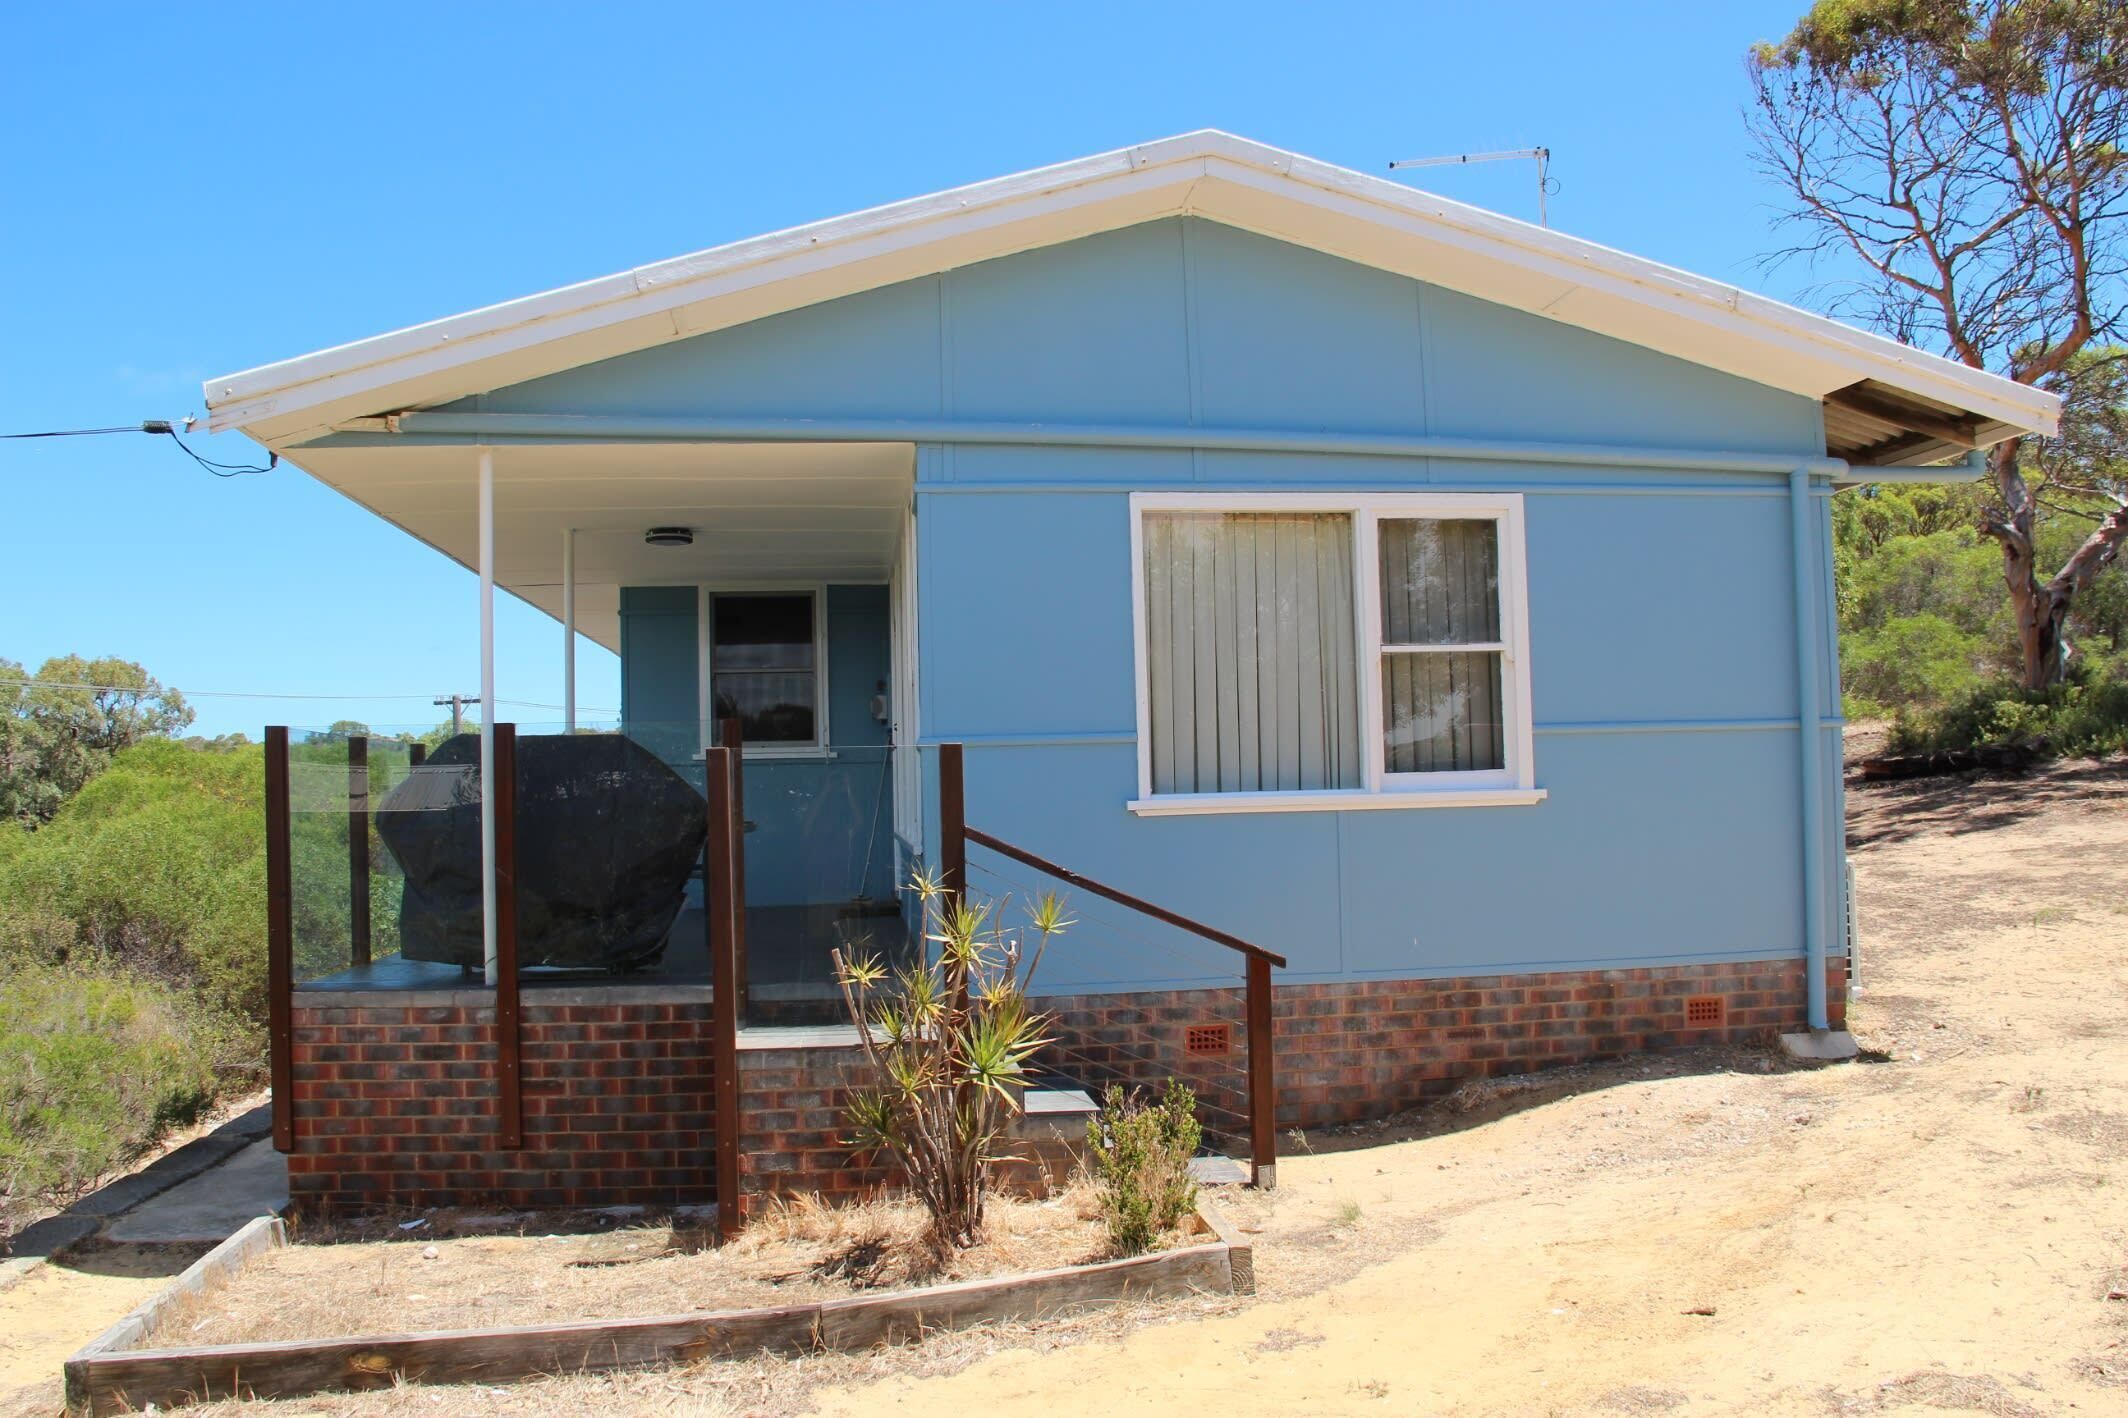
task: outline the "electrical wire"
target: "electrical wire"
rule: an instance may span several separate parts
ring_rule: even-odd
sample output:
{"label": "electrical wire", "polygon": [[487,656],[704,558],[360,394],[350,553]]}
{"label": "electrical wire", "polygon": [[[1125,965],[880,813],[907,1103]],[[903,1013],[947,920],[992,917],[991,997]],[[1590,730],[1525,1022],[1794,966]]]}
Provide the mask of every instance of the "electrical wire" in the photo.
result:
{"label": "electrical wire", "polygon": [[148,419],[134,425],[0,434],[0,439],[35,439],[134,433],[168,436],[186,456],[212,475],[223,479],[267,473],[278,465],[278,454],[269,450],[269,461],[263,465],[228,463],[204,457],[186,444],[170,420]]}
{"label": "electrical wire", "polygon": [[246,465],[223,463],[208,459],[190,448],[177,433],[166,425],[159,431],[164,433],[189,457],[212,475],[225,479],[239,476],[263,474],[271,471],[278,465],[278,453],[269,452],[269,462],[264,465]]}
{"label": "electrical wire", "polygon": [[145,431],[139,424],[99,428],[46,431],[0,434],[1,439],[36,439],[128,433]]}
{"label": "electrical wire", "polygon": [[[419,694],[358,692],[346,694],[286,693],[242,691],[189,690],[174,686],[106,685],[11,677],[0,679],[0,688],[44,688],[80,691],[155,694],[173,692],[200,698],[230,698],[286,701],[433,700],[431,695]],[[565,706],[533,701],[498,698],[498,704],[515,707],[560,710]],[[617,710],[579,707],[579,714],[618,714]]]}

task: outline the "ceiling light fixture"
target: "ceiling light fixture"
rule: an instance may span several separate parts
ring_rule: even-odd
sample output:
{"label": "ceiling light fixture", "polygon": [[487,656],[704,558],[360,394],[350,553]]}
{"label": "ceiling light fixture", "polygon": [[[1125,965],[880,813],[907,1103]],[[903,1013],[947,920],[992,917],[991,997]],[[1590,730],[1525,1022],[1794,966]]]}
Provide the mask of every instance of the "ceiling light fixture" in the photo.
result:
{"label": "ceiling light fixture", "polygon": [[644,535],[645,544],[653,546],[677,547],[691,545],[695,537],[692,528],[675,526],[662,526],[649,528]]}

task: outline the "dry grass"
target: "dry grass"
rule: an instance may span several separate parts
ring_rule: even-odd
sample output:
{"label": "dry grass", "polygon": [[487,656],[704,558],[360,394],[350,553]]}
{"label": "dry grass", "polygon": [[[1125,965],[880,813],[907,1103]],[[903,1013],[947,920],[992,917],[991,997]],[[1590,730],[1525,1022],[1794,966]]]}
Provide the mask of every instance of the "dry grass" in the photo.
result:
{"label": "dry grass", "polygon": [[1004,1197],[991,1201],[982,1245],[942,1255],[933,1248],[922,1208],[900,1195],[837,1208],[808,1197],[773,1204],[730,1244],[713,1248],[701,1232],[684,1226],[645,1225],[594,1233],[434,1236],[428,1227],[412,1239],[344,1239],[342,1230],[313,1231],[254,1263],[237,1284],[193,1302],[173,1317],[157,1338],[160,1343],[217,1344],[439,1329],[479,1328],[780,1305],[1090,1262],[1110,1258],[1093,1189],[1081,1182],[1044,1201]]}

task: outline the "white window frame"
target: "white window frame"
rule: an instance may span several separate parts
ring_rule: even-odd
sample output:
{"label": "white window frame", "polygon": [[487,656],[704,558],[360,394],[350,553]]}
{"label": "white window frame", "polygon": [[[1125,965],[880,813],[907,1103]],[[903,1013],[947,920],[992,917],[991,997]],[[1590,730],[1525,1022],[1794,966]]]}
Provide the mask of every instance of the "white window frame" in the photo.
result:
{"label": "white window frame", "polygon": [[[1136,691],[1138,796],[1126,806],[1137,815],[1163,815],[1529,805],[1548,796],[1535,784],[1523,495],[1487,492],[1329,492],[1138,492],[1130,495],[1131,581]],[[1144,515],[1163,512],[1281,512],[1349,515],[1354,543],[1356,661],[1360,677],[1359,729],[1363,746],[1361,787],[1330,790],[1156,794],[1153,790],[1144,546]],[[1498,524],[1500,642],[1465,646],[1384,646],[1381,642],[1379,523],[1384,519],[1490,520]],[[1387,773],[1383,730],[1382,655],[1402,651],[1498,651],[1502,656],[1504,767],[1498,770]]]}
{"label": "white window frame", "polygon": [[698,586],[698,693],[702,716],[699,739],[704,750],[713,743],[716,730],[713,689],[713,606],[717,596],[782,595],[809,594],[812,600],[816,693],[814,738],[808,743],[745,744],[742,757],[749,759],[800,759],[832,757],[829,720],[829,688],[827,604],[828,585],[823,582],[758,582]]}

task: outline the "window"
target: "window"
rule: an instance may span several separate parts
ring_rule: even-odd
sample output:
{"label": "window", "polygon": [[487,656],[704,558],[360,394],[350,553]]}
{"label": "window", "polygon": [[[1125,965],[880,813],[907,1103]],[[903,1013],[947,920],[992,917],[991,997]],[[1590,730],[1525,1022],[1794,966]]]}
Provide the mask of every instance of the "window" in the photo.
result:
{"label": "window", "polygon": [[1496,494],[1144,494],[1134,495],[1134,593],[1138,617],[1140,794],[1132,810],[1147,813],[1499,804],[1537,802],[1530,755],[1519,496]]}
{"label": "window", "polygon": [[710,696],[715,719],[738,716],[747,748],[812,748],[820,745],[821,668],[818,599],[814,592],[779,593],[715,593],[708,596]]}

